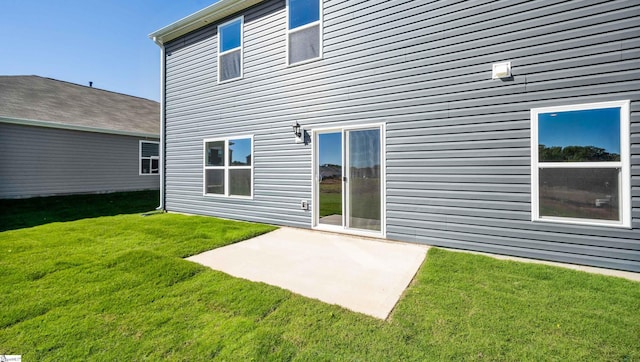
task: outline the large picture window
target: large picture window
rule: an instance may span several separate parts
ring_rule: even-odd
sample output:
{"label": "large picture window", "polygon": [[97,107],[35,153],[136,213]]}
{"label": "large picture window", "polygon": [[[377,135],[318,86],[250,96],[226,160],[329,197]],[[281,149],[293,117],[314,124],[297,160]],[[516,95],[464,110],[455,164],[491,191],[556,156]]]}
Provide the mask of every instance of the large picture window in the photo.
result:
{"label": "large picture window", "polygon": [[222,82],[242,77],[243,73],[243,56],[242,52],[243,44],[243,17],[241,17],[225,23],[218,26],[218,81]]}
{"label": "large picture window", "polygon": [[252,146],[253,142],[252,137],[244,137],[221,139],[210,139],[204,140],[204,195],[210,195],[252,197],[252,188],[253,184],[252,179],[253,170],[252,153]]}
{"label": "large picture window", "polygon": [[629,136],[629,101],[617,101],[568,106],[531,109],[532,185],[532,220],[539,220],[597,225],[614,225],[627,227],[631,226]]}
{"label": "large picture window", "polygon": [[288,64],[293,64],[319,58],[322,56],[321,47],[322,49],[321,0],[287,0],[287,5],[288,25],[287,23]]}
{"label": "large picture window", "polygon": [[139,143],[139,174],[144,175],[159,174],[159,142],[141,141]]}

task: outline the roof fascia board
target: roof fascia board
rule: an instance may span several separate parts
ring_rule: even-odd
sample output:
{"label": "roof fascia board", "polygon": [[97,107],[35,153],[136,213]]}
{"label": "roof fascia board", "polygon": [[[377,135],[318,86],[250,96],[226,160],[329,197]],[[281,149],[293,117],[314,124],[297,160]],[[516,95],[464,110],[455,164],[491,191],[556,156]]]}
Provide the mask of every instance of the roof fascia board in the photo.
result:
{"label": "roof fascia board", "polygon": [[4,123],[21,125],[70,130],[107,134],[128,136],[159,139],[159,135],[150,133],[138,132],[115,130],[92,127],[76,125],[72,125],[60,123],[43,121],[26,119],[12,118],[0,116],[0,123]]}
{"label": "roof fascia board", "polygon": [[148,35],[156,44],[160,45],[175,39],[190,32],[238,12],[263,1],[264,0],[221,0],[213,4]]}

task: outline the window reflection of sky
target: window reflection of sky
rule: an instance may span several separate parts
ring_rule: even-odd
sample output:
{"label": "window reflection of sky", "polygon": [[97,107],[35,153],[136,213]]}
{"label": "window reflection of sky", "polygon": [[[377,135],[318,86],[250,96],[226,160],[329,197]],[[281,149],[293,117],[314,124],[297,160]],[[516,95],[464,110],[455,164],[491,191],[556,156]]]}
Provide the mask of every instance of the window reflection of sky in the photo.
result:
{"label": "window reflection of sky", "polygon": [[235,48],[240,47],[241,43],[240,34],[241,36],[241,23],[240,19],[235,21],[224,26],[220,27],[220,51],[222,52],[230,50]]}
{"label": "window reflection of sky", "polygon": [[237,139],[229,140],[229,145],[231,161],[231,164],[236,164],[240,163],[244,164],[248,161],[247,157],[251,155],[251,140],[247,138],[248,139]]}
{"label": "window reflection of sky", "polygon": [[609,153],[620,154],[620,108],[603,108],[601,109],[596,109],[560,112],[542,113],[538,115],[538,143],[547,147],[560,146],[560,147],[573,146],[593,146],[605,149]]}
{"label": "window reflection of sky", "polygon": [[[348,132],[349,138],[349,149],[351,167],[374,167],[380,165],[380,135],[379,130],[356,130]],[[319,143],[319,165],[331,164],[336,165],[342,165],[342,134],[338,132],[336,133],[323,133],[318,135]]]}
{"label": "window reflection of sky", "polygon": [[289,29],[293,29],[298,27],[304,25],[311,23],[320,19],[319,5],[318,0],[289,0]]}
{"label": "window reflection of sky", "polygon": [[318,135],[319,143],[319,164],[322,165],[329,164],[338,165],[342,165],[342,135],[339,131],[338,133],[322,133]]}

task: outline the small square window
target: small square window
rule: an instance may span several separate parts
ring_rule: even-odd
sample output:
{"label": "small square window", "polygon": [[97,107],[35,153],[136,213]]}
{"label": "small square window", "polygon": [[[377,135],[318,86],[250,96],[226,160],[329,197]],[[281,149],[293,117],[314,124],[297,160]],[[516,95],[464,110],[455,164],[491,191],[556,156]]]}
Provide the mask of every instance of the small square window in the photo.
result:
{"label": "small square window", "polygon": [[143,141],[139,141],[139,175],[146,175],[159,174],[159,142]]}
{"label": "small square window", "polygon": [[204,140],[204,195],[210,195],[233,196],[242,197],[252,197],[253,179],[252,181],[253,169],[252,151],[253,141],[252,137],[240,137],[234,138],[211,140]]}

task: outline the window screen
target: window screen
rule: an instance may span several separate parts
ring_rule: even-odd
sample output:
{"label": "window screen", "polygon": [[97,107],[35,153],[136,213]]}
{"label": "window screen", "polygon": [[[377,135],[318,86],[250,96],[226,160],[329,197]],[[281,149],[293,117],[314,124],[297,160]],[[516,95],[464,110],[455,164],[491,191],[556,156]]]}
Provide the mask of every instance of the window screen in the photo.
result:
{"label": "window screen", "polygon": [[320,56],[319,47],[320,42],[319,37],[320,36],[319,25],[294,32],[289,34],[289,63],[291,64],[310,59],[316,58]]}

